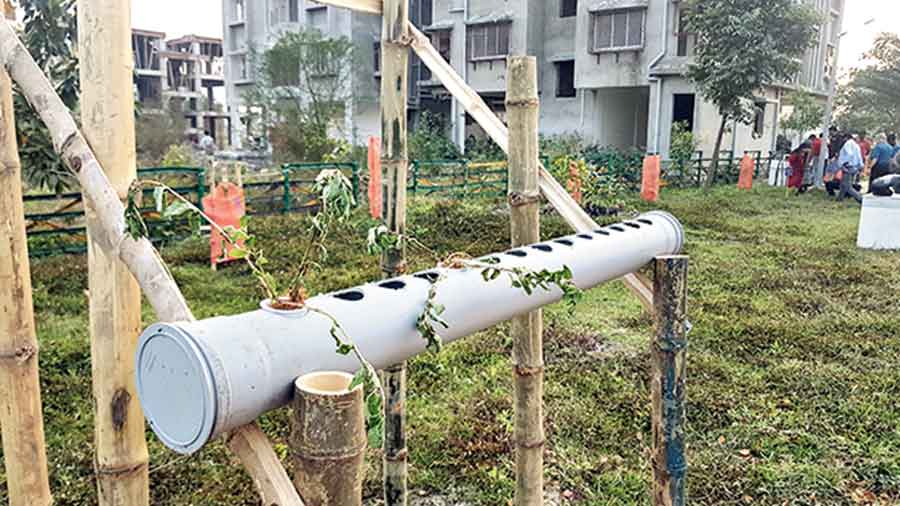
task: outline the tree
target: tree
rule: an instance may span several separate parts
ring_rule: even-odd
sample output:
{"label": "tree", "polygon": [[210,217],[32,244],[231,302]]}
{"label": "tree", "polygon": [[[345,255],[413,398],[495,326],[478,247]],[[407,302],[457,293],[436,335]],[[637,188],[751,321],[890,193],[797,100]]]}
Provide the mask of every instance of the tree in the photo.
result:
{"label": "tree", "polygon": [[845,84],[840,85],[836,100],[836,119],[842,128],[853,131],[865,130],[871,132],[900,132],[900,36],[892,33],[882,33],[877,37],[873,47],[866,56],[870,64],[865,67],[852,70],[850,74],[850,80]]}
{"label": "tree", "polygon": [[297,32],[284,33],[272,48],[260,54],[255,53],[251,59],[256,75],[255,85],[244,95],[245,101],[256,114],[257,118],[269,135],[276,157],[290,161],[319,161],[341,145],[329,137],[329,133],[342,131],[345,110],[354,98],[351,85],[351,74],[354,67],[355,51],[352,43],[347,37],[329,38],[316,29],[304,29]]}
{"label": "tree", "polygon": [[821,126],[824,113],[823,105],[818,101],[809,92],[795,91],[785,98],[784,103],[793,107],[793,109],[788,117],[780,122],[781,128],[787,132],[800,136]]}
{"label": "tree", "polygon": [[[77,39],[76,0],[21,0],[18,5],[23,12],[25,29],[21,36],[24,44],[37,63],[54,85],[66,106],[73,110],[77,108],[79,91],[79,76],[77,55],[75,49]],[[21,93],[15,92],[14,97],[17,135],[23,174],[29,184],[36,187],[44,187],[60,192],[74,183],[71,174],[55,151],[49,133],[37,114]]]}
{"label": "tree", "polygon": [[754,116],[754,95],[767,87],[778,83],[791,82],[800,68],[800,60],[806,50],[812,47],[821,20],[813,9],[795,0],[687,0],[686,21],[689,30],[697,35],[696,53],[688,68],[687,76],[695,85],[703,98],[717,107],[721,120],[713,155],[713,163],[706,182],[707,188],[714,182],[725,130],[728,122],[734,120],[749,124]]}

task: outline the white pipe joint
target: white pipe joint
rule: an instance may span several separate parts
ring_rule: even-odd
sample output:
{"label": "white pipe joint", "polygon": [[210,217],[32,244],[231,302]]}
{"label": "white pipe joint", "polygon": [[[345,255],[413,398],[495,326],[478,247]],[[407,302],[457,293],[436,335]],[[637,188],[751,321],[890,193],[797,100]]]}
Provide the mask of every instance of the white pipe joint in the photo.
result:
{"label": "white pipe joint", "polygon": [[[279,311],[265,308],[253,312],[192,322],[156,323],[142,333],[136,355],[137,386],[142,408],[154,432],[170,448],[185,455],[195,452],[216,436],[253,421],[267,411],[286,405],[291,400],[294,379],[321,370],[355,372],[360,366],[352,356],[337,355],[328,317],[309,311]],[[506,275],[485,283],[479,268],[432,270],[311,298],[307,305],[336,317],[364,355],[377,369],[399,363],[425,351],[426,343],[416,330],[416,322],[425,305],[431,285],[442,273],[445,277],[437,289],[436,302],[445,306],[449,329],[438,329],[445,344],[562,299],[559,288],[527,294],[512,285]],[[583,290],[634,272],[658,256],[680,253],[684,239],[683,226],[672,216],[663,212],[652,212],[629,221],[485,257],[498,259],[502,267],[534,270],[571,268],[574,283]]]}

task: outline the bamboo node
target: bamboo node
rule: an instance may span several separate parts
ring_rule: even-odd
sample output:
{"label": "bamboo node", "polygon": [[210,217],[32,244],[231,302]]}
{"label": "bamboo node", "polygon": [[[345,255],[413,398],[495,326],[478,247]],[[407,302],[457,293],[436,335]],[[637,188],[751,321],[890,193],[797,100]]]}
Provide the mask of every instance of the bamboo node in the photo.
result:
{"label": "bamboo node", "polygon": [[384,459],[389,462],[405,462],[408,458],[408,450],[406,447],[395,452],[384,452]]}
{"label": "bamboo node", "polygon": [[516,447],[520,449],[533,449],[543,447],[546,443],[546,439],[542,438],[542,439],[530,442],[526,442],[518,440],[516,440]]}
{"label": "bamboo node", "polygon": [[137,473],[150,466],[148,461],[143,461],[136,464],[118,467],[101,467],[99,464],[95,465],[95,472],[98,477],[125,476]]}
{"label": "bamboo node", "polygon": [[505,104],[509,108],[539,108],[539,100],[536,98],[532,98],[530,99],[507,100]]}
{"label": "bamboo node", "polygon": [[37,345],[28,344],[15,349],[11,352],[0,352],[0,361],[7,361],[11,360],[21,365],[27,362],[37,356],[38,350]]}
{"label": "bamboo node", "polygon": [[535,376],[543,374],[544,370],[544,366],[530,367],[515,365],[514,368],[516,376],[520,377],[524,377]]}
{"label": "bamboo node", "polygon": [[508,198],[509,204],[513,207],[520,207],[526,205],[540,202],[541,198],[540,192],[511,192]]}

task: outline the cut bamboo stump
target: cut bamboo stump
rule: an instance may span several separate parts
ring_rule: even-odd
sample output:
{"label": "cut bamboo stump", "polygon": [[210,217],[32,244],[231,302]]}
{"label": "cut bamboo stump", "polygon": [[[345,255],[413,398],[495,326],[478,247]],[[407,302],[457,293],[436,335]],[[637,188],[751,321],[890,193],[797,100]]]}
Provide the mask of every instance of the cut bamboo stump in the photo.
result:
{"label": "cut bamboo stump", "polygon": [[[5,69],[0,71],[0,422],[9,501],[10,506],[46,506],[52,503],[49,486],[39,376],[38,353],[32,298],[32,290],[22,195],[21,168],[17,150],[11,80]],[[3,2],[4,14],[14,13],[9,2]]]}
{"label": "cut bamboo stump", "polygon": [[[385,222],[391,232],[401,237],[406,234],[406,210],[408,167],[408,134],[407,119],[409,55],[408,2],[404,0],[384,0],[383,8],[381,100],[382,120],[382,166],[385,171]],[[406,364],[402,363],[386,369],[383,374],[385,397],[384,413],[385,417],[384,427],[383,486],[386,506],[405,506],[407,502],[407,462],[405,402],[406,396]],[[406,272],[405,250],[401,245],[400,251],[387,251],[382,260],[382,270],[387,279]]]}
{"label": "cut bamboo stump", "polygon": [[307,506],[361,506],[365,451],[367,446],[363,386],[348,390],[354,376],[340,372],[317,372],[298,378],[295,383],[295,394],[293,404],[293,423],[290,445],[294,463],[294,482]]}
{"label": "cut bamboo stump", "polygon": [[687,465],[685,455],[685,398],[687,335],[687,277],[689,261],[688,256],[666,256],[655,259],[654,297],[655,303],[654,319],[655,325],[655,335],[651,347],[652,449],[653,486],[652,492],[653,506],[682,506],[686,504],[685,483]]}
{"label": "cut bamboo stump", "polygon": [[[511,209],[511,240],[513,248],[540,242],[539,140],[538,134],[539,106],[537,84],[537,66],[535,57],[510,57],[508,65],[507,90],[507,108],[509,120],[509,198]],[[512,319],[511,329],[513,344],[513,366],[515,385],[515,398],[516,490],[514,504],[518,506],[540,506],[543,502],[543,453],[545,441],[542,404],[544,363],[543,359],[542,312],[538,310]]]}

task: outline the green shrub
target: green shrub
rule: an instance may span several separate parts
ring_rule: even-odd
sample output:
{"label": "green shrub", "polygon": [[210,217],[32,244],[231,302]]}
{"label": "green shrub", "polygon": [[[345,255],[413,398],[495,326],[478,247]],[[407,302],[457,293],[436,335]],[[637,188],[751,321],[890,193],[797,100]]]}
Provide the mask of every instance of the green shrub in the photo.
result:
{"label": "green shrub", "polygon": [[451,142],[447,134],[448,124],[446,116],[428,111],[423,111],[417,121],[415,128],[409,134],[409,156],[411,160],[433,161],[438,160],[452,160],[461,159],[462,155],[456,145]]}

